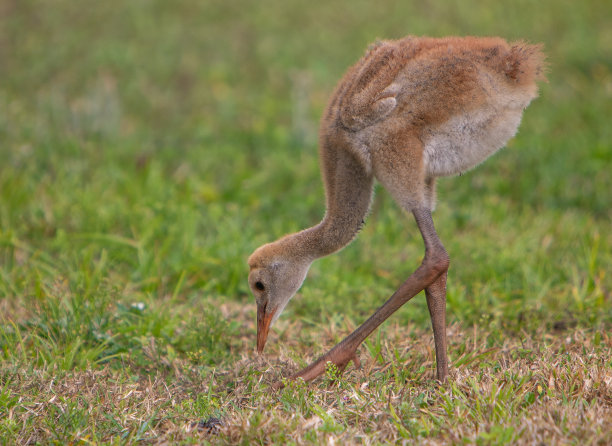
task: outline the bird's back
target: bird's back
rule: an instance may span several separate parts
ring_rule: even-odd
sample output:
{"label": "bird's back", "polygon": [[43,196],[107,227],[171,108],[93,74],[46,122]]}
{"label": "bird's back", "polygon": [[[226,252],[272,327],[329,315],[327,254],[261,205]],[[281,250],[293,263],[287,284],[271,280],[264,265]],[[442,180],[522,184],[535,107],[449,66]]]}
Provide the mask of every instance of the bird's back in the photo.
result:
{"label": "bird's back", "polygon": [[513,136],[519,123],[522,111],[537,94],[536,80],[543,78],[544,58],[539,45],[528,45],[522,42],[508,43],[500,38],[453,37],[443,38],[407,37],[401,40],[379,42],[371,47],[360,61],[350,68],[339,84],[324,116],[322,131],[342,129],[362,145],[376,151],[375,143],[385,136],[395,138],[403,133],[410,133],[422,141],[430,176],[437,176],[457,173],[473,167],[502,146]]}

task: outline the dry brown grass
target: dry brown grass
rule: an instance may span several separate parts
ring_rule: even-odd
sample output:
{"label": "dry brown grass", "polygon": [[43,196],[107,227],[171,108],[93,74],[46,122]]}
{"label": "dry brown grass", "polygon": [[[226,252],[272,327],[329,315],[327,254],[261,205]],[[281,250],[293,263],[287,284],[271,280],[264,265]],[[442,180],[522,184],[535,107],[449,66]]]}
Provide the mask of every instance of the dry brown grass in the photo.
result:
{"label": "dry brown grass", "polygon": [[[199,369],[183,359],[165,360],[167,366],[152,374],[127,368],[61,372],[57,370],[2,368],[3,398],[20,398],[2,417],[16,428],[13,438],[24,445],[61,438],[87,442],[143,440],[150,443],[200,442],[253,444],[268,444],[281,442],[338,444],[423,443],[441,444],[468,443],[555,444],[577,443],[612,444],[612,336],[608,333],[596,333],[582,330],[509,339],[487,346],[487,332],[481,328],[463,329],[456,325],[450,327],[450,356],[453,361],[451,380],[441,386],[435,383],[431,332],[410,330],[397,324],[387,324],[380,338],[381,351],[374,359],[370,352],[376,346],[361,347],[362,368],[351,368],[336,381],[332,373],[310,385],[291,383],[283,390],[273,391],[270,386],[334,343],[344,329],[332,326],[323,333],[321,345],[312,345],[306,335],[289,338],[288,333],[308,332],[300,323],[280,322],[280,340],[271,344],[266,356],[258,356],[247,348],[241,361],[214,369]],[[252,308],[222,308],[229,316],[242,320],[244,343],[252,342]],[[220,422],[205,423],[210,415],[218,417]]]}

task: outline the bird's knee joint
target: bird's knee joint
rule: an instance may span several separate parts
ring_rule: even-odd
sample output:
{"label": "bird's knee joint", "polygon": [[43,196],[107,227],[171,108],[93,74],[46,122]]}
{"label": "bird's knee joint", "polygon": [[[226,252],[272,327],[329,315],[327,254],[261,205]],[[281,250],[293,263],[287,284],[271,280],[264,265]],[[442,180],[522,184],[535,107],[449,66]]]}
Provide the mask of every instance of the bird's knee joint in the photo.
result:
{"label": "bird's knee joint", "polygon": [[450,258],[448,253],[444,250],[438,259],[437,263],[440,270],[440,272],[445,272],[448,270],[450,263]]}
{"label": "bird's knee joint", "polygon": [[436,275],[442,274],[448,270],[450,263],[450,258],[448,254],[444,248],[439,248],[432,252],[427,256],[425,260],[428,267],[436,273]]}

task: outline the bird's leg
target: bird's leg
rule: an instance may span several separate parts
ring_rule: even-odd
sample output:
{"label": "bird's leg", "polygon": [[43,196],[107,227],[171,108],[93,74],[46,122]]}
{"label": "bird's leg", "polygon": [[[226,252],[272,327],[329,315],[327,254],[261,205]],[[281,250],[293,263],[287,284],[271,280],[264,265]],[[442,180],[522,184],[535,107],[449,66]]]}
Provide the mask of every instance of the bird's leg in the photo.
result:
{"label": "bird's leg", "polygon": [[443,380],[446,375],[447,361],[446,356],[444,323],[445,319],[445,280],[449,262],[448,255],[436,233],[431,216],[431,212],[427,209],[414,209],[413,213],[425,244],[425,256],[420,266],[376,312],[356,330],[316,361],[304,369],[292,376],[292,378],[302,378],[307,382],[325,373],[327,362],[332,362],[342,371],[351,360],[356,357],[356,349],[376,328],[405,303],[424,289],[428,289],[428,300],[434,328],[438,366],[438,379]]}
{"label": "bird's leg", "polygon": [[444,272],[429,286],[425,289],[428,307],[430,313],[434,337],[436,355],[437,369],[437,377],[439,381],[444,382],[448,374],[448,369],[446,325],[446,286],[447,272]]}

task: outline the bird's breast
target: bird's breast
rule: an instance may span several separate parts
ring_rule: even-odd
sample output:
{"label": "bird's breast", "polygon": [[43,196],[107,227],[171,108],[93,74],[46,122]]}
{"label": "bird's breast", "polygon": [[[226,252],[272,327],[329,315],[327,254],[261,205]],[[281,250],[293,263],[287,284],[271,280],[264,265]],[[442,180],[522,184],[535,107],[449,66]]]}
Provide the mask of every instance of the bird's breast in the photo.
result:
{"label": "bird's breast", "polygon": [[506,144],[508,140],[515,135],[521,119],[523,108],[506,108],[498,110],[491,106],[488,106],[453,116],[445,122],[432,127],[423,128],[422,140],[424,144],[424,159],[427,175],[435,177],[453,175],[469,170],[482,162]]}

